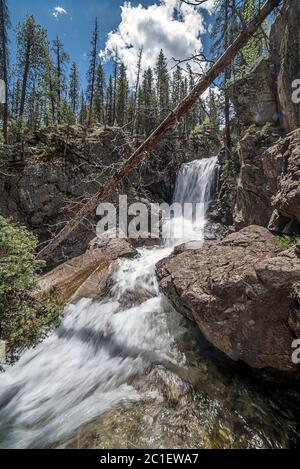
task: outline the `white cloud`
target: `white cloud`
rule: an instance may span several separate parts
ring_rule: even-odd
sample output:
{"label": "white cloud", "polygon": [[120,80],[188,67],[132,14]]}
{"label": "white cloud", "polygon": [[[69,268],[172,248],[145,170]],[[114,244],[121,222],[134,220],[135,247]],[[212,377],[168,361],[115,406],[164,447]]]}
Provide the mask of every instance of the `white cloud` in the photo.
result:
{"label": "white cloud", "polygon": [[[158,0],[158,4],[154,4],[147,7],[140,5],[132,6],[130,2],[125,2],[121,9],[121,21],[117,30],[109,33],[105,50],[100,52],[100,56],[109,56],[115,48],[118,48],[119,57],[127,67],[129,82],[133,85],[136,76],[138,51],[143,46],[142,68],[144,69],[149,66],[154,67],[160,48],[164,51],[170,67],[174,65],[172,58],[181,59],[189,57],[195,53],[203,51],[203,46],[200,35],[205,32],[204,20],[200,8],[185,4],[181,4],[180,0]],[[207,5],[211,8],[213,0],[209,0]]]}
{"label": "white cloud", "polygon": [[52,14],[57,20],[60,15],[67,15],[67,11],[62,7],[58,6],[53,9]]}
{"label": "white cloud", "polygon": [[208,12],[212,14],[212,13],[216,11],[215,2],[215,0],[206,0],[206,2],[201,5],[202,8],[207,10]]}

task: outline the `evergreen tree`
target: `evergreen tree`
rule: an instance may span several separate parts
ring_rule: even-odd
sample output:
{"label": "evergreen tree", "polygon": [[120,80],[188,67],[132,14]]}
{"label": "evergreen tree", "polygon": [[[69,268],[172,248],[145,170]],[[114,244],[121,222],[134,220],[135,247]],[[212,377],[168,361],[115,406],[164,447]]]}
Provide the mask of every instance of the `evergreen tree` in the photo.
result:
{"label": "evergreen tree", "polygon": [[169,110],[170,105],[169,98],[169,78],[166,58],[162,49],[159,54],[157,62],[155,71],[156,75],[157,99],[158,108],[158,112],[159,120],[166,116]]}
{"label": "evergreen tree", "polygon": [[2,122],[3,120],[3,138],[5,143],[8,143],[8,79],[8,29],[10,26],[9,12],[7,7],[6,0],[0,0],[0,79],[4,81],[5,103],[3,103]]}
{"label": "evergreen tree", "polygon": [[142,61],[143,52],[143,48],[142,46],[139,50],[137,66],[136,82],[135,85],[133,100],[132,105],[132,133],[135,131],[137,114],[137,108],[136,110],[137,105],[138,95],[140,84],[141,67]]}
{"label": "evergreen tree", "polygon": [[17,25],[17,61],[18,71],[21,81],[21,93],[20,100],[19,117],[22,119],[24,115],[27,95],[31,92],[33,87],[36,89],[36,81],[42,77],[45,70],[45,66],[47,53],[47,47],[46,30],[40,26],[36,24],[35,18],[31,15],[26,17],[25,21]]}
{"label": "evergreen tree", "polygon": [[112,75],[110,75],[107,89],[106,94],[106,124],[111,127],[114,123],[113,116],[113,112],[114,92],[113,79]]}
{"label": "evergreen tree", "polygon": [[88,114],[87,107],[85,100],[84,92],[82,90],[81,96],[81,100],[79,116],[79,121],[82,126],[86,125],[87,123]]}
{"label": "evergreen tree", "polygon": [[62,102],[65,96],[67,89],[65,70],[65,66],[69,59],[69,55],[64,51],[63,46],[61,42],[58,37],[53,41],[53,49],[55,65],[55,74],[54,93],[56,97],[56,104],[57,122],[59,125],[62,121],[63,114],[62,109]]}
{"label": "evergreen tree", "polygon": [[[263,31],[266,27],[266,23],[264,23],[261,29],[257,33],[252,36],[246,45],[242,50],[242,55],[244,63],[244,66],[241,67],[240,74],[242,76],[247,73],[256,60],[261,56],[263,52],[267,45],[266,42],[265,35]],[[247,24],[251,21],[258,12],[261,6],[260,1],[258,0],[245,0],[244,4],[243,13],[244,20]]]}
{"label": "evergreen tree", "polygon": [[114,125],[116,118],[116,106],[117,90],[118,70],[118,65],[119,59],[118,54],[118,50],[117,47],[114,51],[114,64],[113,83],[113,95],[112,114],[112,119]]}
{"label": "evergreen tree", "polygon": [[97,69],[96,73],[95,102],[95,116],[98,123],[106,124],[105,123],[105,107],[104,109],[105,103],[105,76],[104,69],[102,63],[99,63]]}
{"label": "evergreen tree", "polygon": [[12,119],[16,120],[17,119],[19,114],[20,96],[20,81],[18,78],[14,83],[12,88],[11,99],[10,114]]}
{"label": "evergreen tree", "polygon": [[128,91],[129,87],[126,75],[126,70],[125,65],[121,62],[119,76],[117,81],[116,102],[116,121],[119,126],[123,127],[125,123],[127,107],[128,99]]}
{"label": "evergreen tree", "polygon": [[92,124],[93,110],[94,101],[95,93],[96,73],[97,67],[98,49],[99,35],[98,20],[96,17],[94,27],[92,35],[91,46],[91,51],[89,55],[90,59],[90,63],[87,78],[88,82],[87,97],[89,105],[88,120],[88,125]]}
{"label": "evergreen tree", "polygon": [[73,62],[71,67],[69,83],[69,94],[70,106],[73,114],[73,118],[76,123],[79,103],[79,98],[80,90],[79,92],[80,82],[78,68],[76,62]]}
{"label": "evergreen tree", "polygon": [[148,136],[154,128],[155,124],[155,119],[156,115],[155,108],[156,110],[155,93],[154,80],[152,68],[148,67],[148,69],[144,72],[142,86],[140,90],[139,107],[140,111],[139,114],[139,119],[142,125],[142,130],[145,135]]}

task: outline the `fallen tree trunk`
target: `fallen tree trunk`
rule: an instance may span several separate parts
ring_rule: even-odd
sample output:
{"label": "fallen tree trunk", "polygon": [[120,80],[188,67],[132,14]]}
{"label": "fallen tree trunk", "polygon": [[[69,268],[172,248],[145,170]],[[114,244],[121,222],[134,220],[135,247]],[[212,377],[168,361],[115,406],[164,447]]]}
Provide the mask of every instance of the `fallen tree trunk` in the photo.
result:
{"label": "fallen tree trunk", "polygon": [[115,174],[110,181],[100,192],[90,199],[80,211],[75,215],[49,244],[39,252],[39,258],[47,258],[78,226],[85,218],[95,210],[99,203],[103,202],[108,196],[121,182],[130,172],[134,168],[139,164],[149,151],[153,149],[155,146],[176,123],[193,105],[197,100],[232,61],[240,50],[243,48],[249,39],[257,30],[271,12],[280,4],[282,0],[268,0],[262,8],[259,13],[237,37],[233,43],[198,82],[192,90],[166,118],[161,123]]}

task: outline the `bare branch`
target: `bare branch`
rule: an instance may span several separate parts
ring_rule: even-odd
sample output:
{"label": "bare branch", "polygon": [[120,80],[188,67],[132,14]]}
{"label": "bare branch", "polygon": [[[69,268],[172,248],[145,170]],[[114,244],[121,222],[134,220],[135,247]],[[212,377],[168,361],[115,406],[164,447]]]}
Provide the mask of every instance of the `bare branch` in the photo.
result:
{"label": "bare branch", "polygon": [[98,204],[106,200],[110,193],[116,189],[127,175],[134,169],[157,144],[176,123],[183,115],[187,113],[198,99],[221,73],[228,67],[237,54],[241,50],[271,12],[280,5],[281,0],[268,0],[254,19],[249,24],[245,30],[241,32],[220,58],[216,62],[198,82],[194,88],[188,94],[179,104],[161,123],[132,155],[119,170],[118,169],[112,178],[100,192],[90,199],[87,203],[59,233],[39,254],[39,258],[46,258],[79,226],[81,222],[97,208]]}

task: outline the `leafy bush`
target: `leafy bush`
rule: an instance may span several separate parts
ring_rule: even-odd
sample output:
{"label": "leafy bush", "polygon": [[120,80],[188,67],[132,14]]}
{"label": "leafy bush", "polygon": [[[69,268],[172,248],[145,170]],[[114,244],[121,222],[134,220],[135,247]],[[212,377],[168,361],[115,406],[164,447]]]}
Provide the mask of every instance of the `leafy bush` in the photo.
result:
{"label": "leafy bush", "polygon": [[7,361],[13,362],[17,359],[18,355],[24,348],[34,346],[48,334],[53,328],[58,326],[60,308],[56,302],[48,298],[39,301],[32,296],[32,292],[37,291],[36,274],[43,266],[45,262],[37,260],[35,252],[38,243],[37,238],[24,227],[15,224],[10,220],[0,216],[0,339],[6,342]]}
{"label": "leafy bush", "polygon": [[288,236],[284,235],[276,238],[276,245],[279,250],[283,251],[290,248],[297,243],[300,238],[297,236]]}

